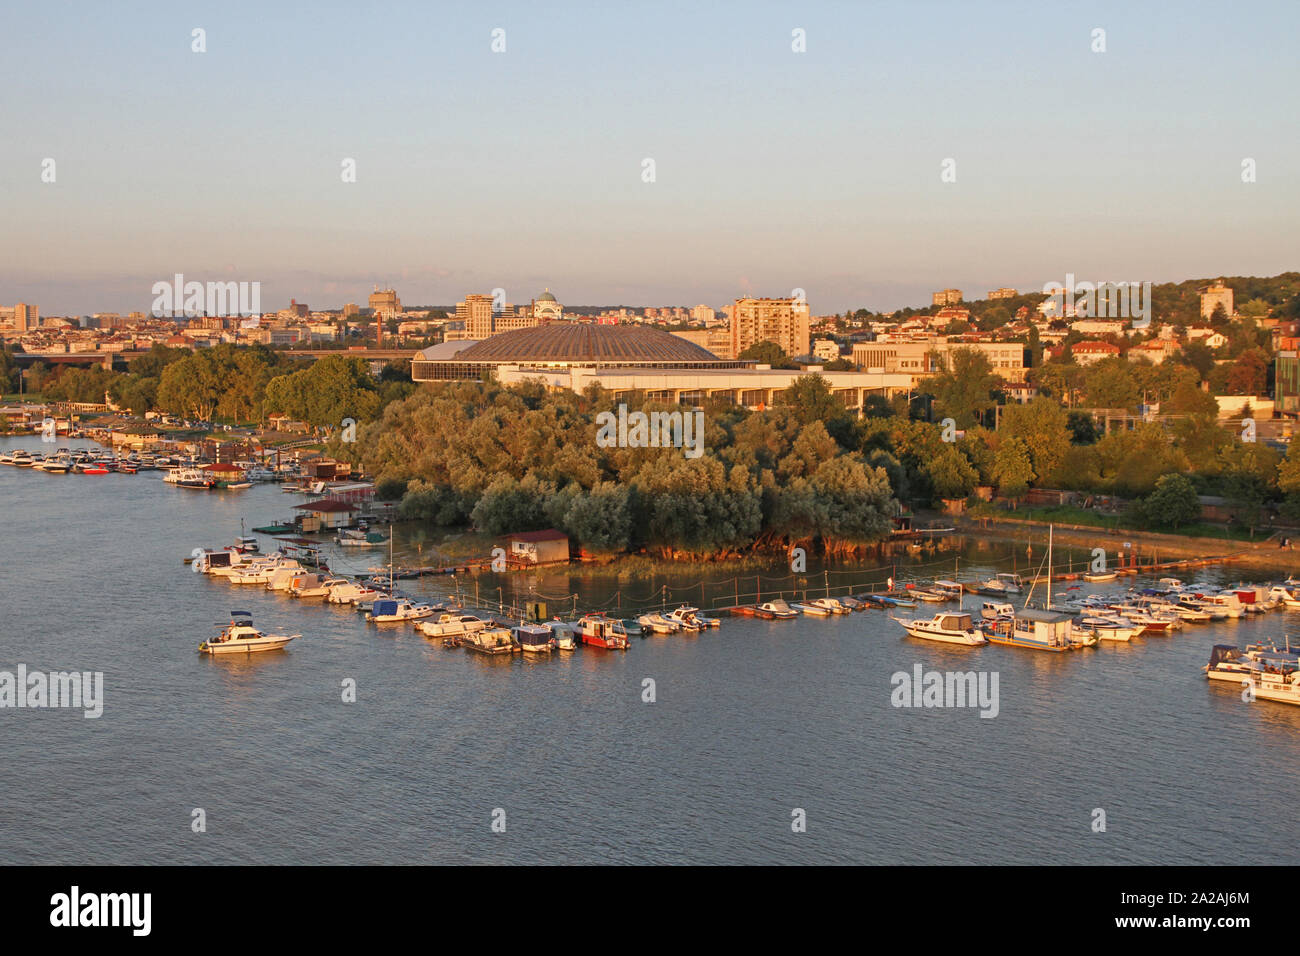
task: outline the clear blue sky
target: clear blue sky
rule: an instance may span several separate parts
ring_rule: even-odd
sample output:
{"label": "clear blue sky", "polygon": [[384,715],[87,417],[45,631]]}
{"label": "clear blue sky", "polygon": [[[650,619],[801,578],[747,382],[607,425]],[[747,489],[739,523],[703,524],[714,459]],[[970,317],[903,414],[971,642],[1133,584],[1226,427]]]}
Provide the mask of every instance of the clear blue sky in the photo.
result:
{"label": "clear blue sky", "polygon": [[[566,304],[722,304],[741,294],[784,295],[803,287],[815,313],[929,303],[929,290],[956,285],[971,296],[1002,285],[1034,290],[1069,273],[1092,281],[1163,281],[1224,274],[1271,274],[1300,267],[1298,3],[849,3],[318,3],[35,3],[5,9],[0,48],[0,303],[37,302],[44,315],[149,309],[152,283],[181,271],[188,279],[261,281],[264,309],[295,299],[323,309],[361,301],[375,282],[393,284],[406,304],[443,303],[500,286],[518,303],[549,287]],[[192,28],[206,29],[207,53],[190,52]],[[1257,183],[1241,183],[1242,158],[1257,160]],[[344,157],[357,160],[357,183],[340,182]],[[56,160],[57,183],[40,182],[43,158]],[[940,163],[956,159],[957,183],[941,183]],[[1106,53],[1090,52],[1094,27],[1106,29]],[[506,53],[491,53],[491,30],[506,30]],[[807,53],[791,52],[793,29],[806,30]],[[642,159],[655,159],[656,182],[642,183]]]}

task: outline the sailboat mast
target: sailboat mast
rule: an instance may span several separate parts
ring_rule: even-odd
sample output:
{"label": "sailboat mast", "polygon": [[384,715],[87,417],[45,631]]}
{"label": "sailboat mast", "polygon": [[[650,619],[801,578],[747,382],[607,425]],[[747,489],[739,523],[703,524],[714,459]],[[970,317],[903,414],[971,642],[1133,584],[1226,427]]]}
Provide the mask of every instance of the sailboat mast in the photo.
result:
{"label": "sailboat mast", "polygon": [[1052,594],[1051,590],[1053,566],[1052,565],[1053,547],[1054,525],[1049,524],[1048,572],[1046,588],[1047,588],[1047,600],[1044,608],[1049,611],[1051,610],[1051,598]]}

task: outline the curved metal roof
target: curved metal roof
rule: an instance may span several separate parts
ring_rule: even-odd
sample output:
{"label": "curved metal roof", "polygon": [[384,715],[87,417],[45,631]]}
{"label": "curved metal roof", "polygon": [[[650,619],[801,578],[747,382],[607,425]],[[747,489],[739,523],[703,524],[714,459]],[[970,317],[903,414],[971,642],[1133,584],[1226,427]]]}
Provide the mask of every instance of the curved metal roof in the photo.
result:
{"label": "curved metal roof", "polygon": [[500,333],[472,345],[455,355],[455,362],[573,362],[659,364],[689,363],[693,364],[714,363],[724,361],[709,351],[683,338],[654,328],[632,325],[607,325],[563,322]]}

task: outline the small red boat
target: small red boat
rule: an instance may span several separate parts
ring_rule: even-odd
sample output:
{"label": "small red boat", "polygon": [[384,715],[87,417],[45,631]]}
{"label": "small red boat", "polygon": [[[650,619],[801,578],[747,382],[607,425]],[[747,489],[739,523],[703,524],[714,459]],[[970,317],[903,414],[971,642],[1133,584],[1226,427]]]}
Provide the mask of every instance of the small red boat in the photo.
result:
{"label": "small red boat", "polygon": [[101,465],[94,465],[94,466],[83,469],[82,473],[90,475],[104,475],[110,473],[108,469]]}
{"label": "small red boat", "polygon": [[581,642],[586,645],[608,649],[620,649],[625,650],[630,646],[627,637],[614,631],[615,622],[605,617],[604,613],[592,613],[581,618],[578,623],[578,631]]}

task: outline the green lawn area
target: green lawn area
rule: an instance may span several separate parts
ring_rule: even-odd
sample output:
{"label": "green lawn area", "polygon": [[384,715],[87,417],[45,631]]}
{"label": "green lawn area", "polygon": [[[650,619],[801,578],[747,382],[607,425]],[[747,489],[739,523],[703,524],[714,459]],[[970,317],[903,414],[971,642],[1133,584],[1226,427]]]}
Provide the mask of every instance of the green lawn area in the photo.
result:
{"label": "green lawn area", "polygon": [[[1000,517],[1046,523],[1067,524],[1120,530],[1174,534],[1187,537],[1203,537],[1248,542],[1252,540],[1250,532],[1243,529],[1233,529],[1221,524],[1201,522],[1176,528],[1150,528],[1136,522],[1125,520],[1123,515],[1104,515],[1091,510],[1067,505],[1053,506],[1021,507],[1015,510],[1007,511],[986,506],[969,510],[972,516]],[[1255,531],[1254,541],[1264,540],[1269,534],[1268,528],[1260,528]]]}

